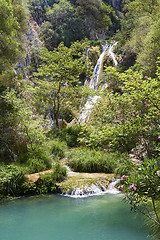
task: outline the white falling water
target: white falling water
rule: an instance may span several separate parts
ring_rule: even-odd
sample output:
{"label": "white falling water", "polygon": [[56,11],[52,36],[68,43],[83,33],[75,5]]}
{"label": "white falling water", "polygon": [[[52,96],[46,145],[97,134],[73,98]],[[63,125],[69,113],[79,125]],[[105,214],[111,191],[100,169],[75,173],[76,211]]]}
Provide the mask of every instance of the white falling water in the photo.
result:
{"label": "white falling water", "polygon": [[[89,85],[90,88],[93,89],[97,90],[99,78],[99,75],[102,70],[103,66],[104,57],[106,52],[108,48],[108,44],[107,42],[104,46],[103,44],[103,51],[100,56],[94,69],[93,77],[91,79]],[[94,105],[100,97],[98,96],[89,96],[87,101],[84,107],[82,108],[78,122],[82,124],[83,123],[88,121],[91,110],[92,109]],[[86,86],[86,83],[85,84]]]}
{"label": "white falling water", "polygon": [[94,69],[94,71],[92,79],[91,78],[89,86],[92,90],[93,89],[97,90],[99,78],[99,75],[102,70],[104,58],[106,52],[108,48],[108,44],[107,42],[104,46],[103,44],[103,51],[100,56]]}
{"label": "white falling water", "polygon": [[74,198],[84,198],[92,196],[102,195],[107,194],[116,194],[121,193],[115,187],[119,180],[114,180],[116,181],[111,182],[108,187],[106,186],[102,183],[96,182],[98,183],[93,184],[90,186],[89,187],[87,183],[85,186],[78,187],[80,188],[74,187],[72,191],[71,193],[70,190],[65,194],[63,196]]}
{"label": "white falling water", "polygon": [[[117,45],[117,42],[115,43],[109,47],[107,42],[104,46],[103,44],[103,51],[100,56],[94,69],[93,77],[91,79],[89,85],[90,88],[93,89],[97,90],[98,86],[99,79],[99,75],[102,71],[104,58],[107,50],[108,50],[108,55],[110,55],[113,60],[115,66],[119,65],[118,64],[118,63],[113,52],[113,48]],[[87,101],[83,108],[81,109],[80,116],[78,120],[79,123],[81,124],[88,121],[89,119],[90,114],[92,109],[94,105],[100,97],[101,96],[90,96]],[[107,85],[109,84],[105,83],[102,89],[102,91],[106,88],[109,86]],[[86,86],[86,83],[85,84]]]}
{"label": "white falling water", "polygon": [[119,64],[118,63],[113,52],[113,48],[117,45],[118,42],[115,43],[109,47],[108,53],[111,57],[114,63],[115,67]]}
{"label": "white falling water", "polygon": [[84,106],[81,110],[80,116],[78,120],[79,123],[81,124],[88,121],[89,119],[90,114],[91,110],[92,109],[94,105],[100,97],[101,96],[89,96],[87,101]]}
{"label": "white falling water", "polygon": [[[83,198],[93,196],[108,194],[117,194],[121,192],[115,187],[116,185],[120,180],[121,179],[114,179],[114,177],[108,186],[100,181],[98,179],[97,182],[93,183],[89,186],[88,184],[82,185],[80,186],[82,187],[73,186],[73,190],[71,191],[69,188],[65,194],[63,194],[63,189],[62,191],[62,195],[67,197],[76,198]],[[62,165],[66,168],[67,172],[67,175],[70,176],[78,175],[79,173],[80,172],[76,172],[72,171],[68,165]]]}

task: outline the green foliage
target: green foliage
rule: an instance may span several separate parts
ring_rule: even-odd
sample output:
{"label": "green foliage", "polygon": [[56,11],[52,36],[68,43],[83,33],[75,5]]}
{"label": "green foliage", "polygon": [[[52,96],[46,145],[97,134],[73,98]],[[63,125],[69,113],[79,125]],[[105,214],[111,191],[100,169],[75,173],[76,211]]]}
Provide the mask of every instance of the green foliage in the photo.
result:
{"label": "green foliage", "polygon": [[7,196],[16,196],[20,195],[21,191],[21,189],[20,189],[23,182],[24,176],[24,170],[22,167],[15,165],[5,165],[0,167],[0,199],[1,199]]}
{"label": "green foliage", "polygon": [[60,182],[64,180],[66,176],[66,168],[58,163],[56,164],[55,164],[53,169],[54,169],[52,174],[52,178],[57,182]]}
{"label": "green foliage", "polygon": [[155,160],[147,160],[137,167],[136,172],[134,175],[129,176],[129,177],[124,175],[121,177],[121,181],[119,186],[118,189],[119,189],[125,193],[127,201],[129,202],[131,206],[131,210],[135,210],[139,211],[143,214],[153,223],[152,228],[152,235],[155,235],[155,239],[159,239],[160,233],[160,218],[159,220],[160,213],[157,207],[159,203],[160,195],[159,183],[160,181],[160,172],[156,164]]}
{"label": "green foliage", "polygon": [[67,145],[70,147],[75,147],[79,146],[79,142],[78,140],[79,134],[81,130],[81,129],[80,125],[76,124],[74,124],[70,127],[68,127],[62,130],[59,135],[60,139],[63,139],[61,140],[66,141]]}
{"label": "green foliage", "polygon": [[54,182],[52,177],[51,174],[45,174],[43,178],[39,178],[35,183],[24,183],[22,186],[22,191],[24,195],[30,195],[43,194],[52,193],[56,193],[56,186],[55,182]]}
{"label": "green foliage", "polygon": [[[156,60],[160,53],[159,50],[159,31],[156,30],[159,29],[159,18],[160,2],[156,0],[157,1],[151,1],[149,0],[145,1],[137,0],[132,1],[124,1],[124,17],[121,22],[122,28],[121,26],[121,31],[119,34],[119,38],[121,42],[124,59],[124,63],[127,63],[127,61],[131,61],[134,55],[136,62],[135,68],[144,70],[144,74],[147,74],[151,76],[155,76],[156,70]],[[132,60],[132,64],[135,64],[135,63]]]}
{"label": "green foliage", "polygon": [[94,36],[95,39],[97,37],[95,36],[99,33],[106,33],[108,29],[112,22],[111,21],[111,17],[115,17],[114,12],[110,5],[105,4],[103,1],[99,0],[95,1],[87,0],[88,1],[77,0],[76,3],[77,7],[76,10],[79,16],[80,16],[86,20],[87,28],[89,29],[90,33],[90,35]]}
{"label": "green foliage", "polygon": [[46,46],[49,50],[53,50],[56,46],[57,47],[60,42],[63,41],[66,46],[70,46],[72,41],[73,42],[77,40],[81,40],[89,36],[84,20],[77,15],[74,8],[69,1],[65,0],[61,0],[57,3],[54,3],[52,7],[48,7],[46,13],[46,17],[47,21],[43,21],[40,33],[42,40],[44,40]]}
{"label": "green foliage", "polygon": [[122,164],[130,164],[128,159],[127,155],[118,153],[119,152],[111,153],[112,152],[109,153],[105,151],[101,151],[91,150],[86,148],[82,148],[80,149],[76,149],[71,151],[68,156],[69,161],[69,165],[76,171],[85,172],[95,172],[112,173]]}
{"label": "green foliage", "polygon": [[50,145],[50,147],[52,155],[53,156],[58,158],[61,159],[65,157],[65,151],[67,148],[66,143],[63,142],[58,140],[59,139],[51,141],[49,145]]}
{"label": "green foliage", "polygon": [[23,194],[28,195],[42,194],[53,193],[57,193],[57,191],[59,191],[57,186],[56,183],[56,182],[60,182],[64,180],[66,176],[66,168],[60,165],[61,164],[57,164],[53,166],[55,167],[54,168],[53,173],[49,173],[44,175],[44,176],[40,178],[34,183],[24,183],[22,186],[22,188]]}
{"label": "green foliage", "polygon": [[70,48],[65,47],[63,43],[60,44],[57,49],[51,52],[44,48],[41,54],[43,63],[36,74],[35,74],[37,78],[35,79],[36,85],[35,89],[37,97],[43,106],[50,105],[52,112],[53,118],[55,121],[57,127],[60,128],[59,123],[59,119],[61,116],[61,110],[63,113],[64,108],[72,112],[72,115],[75,116],[79,107],[81,100],[82,96],[85,96],[86,91],[84,87],[80,86],[81,83],[80,78],[80,74],[89,74],[89,71],[87,67],[90,63],[87,64],[85,56],[86,54],[85,49],[88,45],[88,41],[82,41],[73,43]]}
{"label": "green foliage", "polygon": [[84,1],[79,0],[75,1],[62,0],[58,1],[48,1],[47,8],[45,1],[41,0],[36,1],[30,0],[29,6],[33,19],[37,22],[40,27],[40,35],[45,45],[49,50],[53,50],[55,48],[63,41],[65,45],[69,47],[73,41],[82,40],[86,38],[94,39],[98,36],[104,36],[109,31],[114,32],[118,24],[118,19],[112,7],[108,4],[101,0],[91,1],[90,0]]}
{"label": "green foliage", "polygon": [[46,147],[42,145],[43,146],[33,146],[33,149],[30,149],[28,152],[28,159],[26,163],[29,169],[30,173],[33,173],[42,171],[50,169],[52,165],[52,161],[53,161],[51,156],[49,152],[50,151],[47,151]]}
{"label": "green foliage", "polygon": [[16,64],[16,61],[20,54],[22,50],[21,48],[22,44],[22,39],[23,33],[25,29],[26,23],[25,12],[21,0],[14,1],[8,0],[1,0],[0,3],[0,17],[1,15],[0,24],[0,50],[1,48],[0,55],[0,73],[1,75],[3,71],[10,69],[15,62]]}
{"label": "green foliage", "polygon": [[[143,145],[149,157],[151,157],[153,150],[152,144],[155,149],[157,145],[158,147],[160,133],[159,130],[159,112],[160,106],[159,75],[158,71],[158,78],[152,79],[146,76],[143,76],[141,72],[134,72],[130,70],[118,75],[118,81],[121,85],[117,84],[120,91],[116,92],[114,85],[113,90],[105,91],[103,97],[99,101],[93,110],[88,125],[83,125],[79,140],[82,145],[93,147],[102,148],[113,151],[117,150],[122,152],[129,151],[138,144]],[[114,68],[113,71],[113,78],[117,75]],[[112,68],[107,68],[107,71],[112,73]]]}

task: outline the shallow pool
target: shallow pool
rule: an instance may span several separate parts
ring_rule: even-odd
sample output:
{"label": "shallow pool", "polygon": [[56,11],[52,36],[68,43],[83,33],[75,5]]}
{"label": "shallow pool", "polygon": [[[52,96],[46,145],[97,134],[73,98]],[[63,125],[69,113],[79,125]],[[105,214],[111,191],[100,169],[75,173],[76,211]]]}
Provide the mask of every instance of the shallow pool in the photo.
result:
{"label": "shallow pool", "polygon": [[105,194],[107,195],[86,198],[76,199],[54,195],[38,196],[19,199],[7,202],[0,205],[0,239],[5,240],[76,240],[150,240],[146,231],[143,225],[143,218],[140,214],[138,215],[130,212],[129,206],[122,201],[122,194],[115,195]]}

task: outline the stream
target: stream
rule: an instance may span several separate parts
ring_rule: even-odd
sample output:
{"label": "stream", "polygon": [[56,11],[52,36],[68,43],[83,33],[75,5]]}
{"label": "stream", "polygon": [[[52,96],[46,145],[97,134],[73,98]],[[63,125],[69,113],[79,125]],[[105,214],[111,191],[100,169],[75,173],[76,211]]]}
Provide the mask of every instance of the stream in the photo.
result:
{"label": "stream", "polygon": [[85,198],[77,198],[77,199],[65,197],[57,195],[52,195],[38,196],[23,198],[6,202],[0,205],[0,231],[2,240],[52,240],[50,239],[59,240],[116,240],[150,240],[146,231],[143,225],[143,217],[139,214],[131,213],[128,205],[123,200],[122,202],[123,197],[121,194],[113,195],[108,194],[101,196],[97,196]]}

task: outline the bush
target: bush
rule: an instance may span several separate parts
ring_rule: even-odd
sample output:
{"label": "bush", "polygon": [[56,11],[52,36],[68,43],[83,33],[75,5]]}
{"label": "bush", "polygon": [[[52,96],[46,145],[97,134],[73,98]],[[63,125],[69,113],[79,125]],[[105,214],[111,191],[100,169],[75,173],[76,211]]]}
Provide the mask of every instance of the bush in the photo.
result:
{"label": "bush", "polygon": [[29,168],[30,173],[33,173],[42,171],[50,169],[52,165],[52,157],[50,155],[49,151],[43,146],[39,146],[35,148],[33,149],[35,150],[30,150],[29,153],[29,158],[27,162],[27,165]]}
{"label": "bush", "polygon": [[58,191],[58,186],[57,188],[56,182],[60,182],[63,181],[66,176],[66,168],[60,165],[61,164],[57,164],[54,166],[54,170],[53,173],[49,173],[44,175],[44,176],[40,178],[34,183],[24,183],[22,187],[23,191],[23,194],[28,195],[40,194],[55,193]]}
{"label": "bush", "polygon": [[132,174],[133,172],[134,174],[135,168],[134,164],[130,161],[126,159],[124,159],[124,161],[119,164],[116,168],[114,172],[117,176],[128,175]]}
{"label": "bush", "polygon": [[62,130],[59,136],[61,140],[66,141],[67,145],[70,147],[75,147],[79,146],[79,144],[78,140],[79,134],[81,130],[80,126],[77,124],[72,125],[74,126],[68,127]]}
{"label": "bush", "polygon": [[0,199],[1,199],[7,196],[19,196],[21,192],[21,186],[23,182],[24,176],[24,168],[21,167],[16,165],[6,165],[0,167]]}
{"label": "bush", "polygon": [[54,170],[52,174],[53,179],[57,182],[59,182],[63,181],[66,176],[66,169],[63,165],[62,167],[58,162],[54,167]]}
{"label": "bush", "polygon": [[51,141],[50,144],[51,152],[53,155],[54,156],[59,158],[60,159],[64,158],[65,154],[65,149],[66,151],[67,147],[65,143],[58,140],[53,140],[55,141]]}
{"label": "bush", "polygon": [[86,172],[96,172],[113,173],[118,166],[125,162],[125,163],[129,162],[127,155],[118,153],[119,152],[114,153],[110,152],[105,152],[87,149],[86,148],[82,148],[80,149],[76,149],[71,152],[68,156],[69,160],[69,164],[75,171]]}
{"label": "bush", "polygon": [[50,169],[46,167],[46,165],[42,159],[34,158],[29,158],[29,161],[28,159],[27,164],[29,168],[29,172],[31,173],[35,173],[47,170],[48,169]]}

